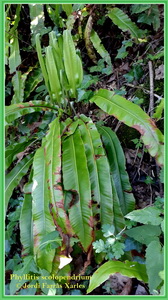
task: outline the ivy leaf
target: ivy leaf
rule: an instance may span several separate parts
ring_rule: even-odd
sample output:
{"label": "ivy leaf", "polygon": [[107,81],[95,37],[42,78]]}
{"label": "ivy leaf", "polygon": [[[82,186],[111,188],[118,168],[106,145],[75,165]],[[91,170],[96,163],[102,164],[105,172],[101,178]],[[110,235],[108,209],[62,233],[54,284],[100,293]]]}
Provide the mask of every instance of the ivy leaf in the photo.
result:
{"label": "ivy leaf", "polygon": [[132,221],[128,219],[129,220],[125,220],[126,227],[127,229],[131,229],[132,227],[137,225],[137,222]]}
{"label": "ivy leaf", "polygon": [[118,259],[124,254],[124,251],[123,251],[125,247],[126,246],[122,243],[118,241],[113,245],[112,250],[115,258]]}
{"label": "ivy leaf", "polygon": [[133,239],[131,238],[126,238],[125,243],[125,247],[124,251],[127,251],[136,250],[140,253],[142,249],[142,244],[141,244]]}
{"label": "ivy leaf", "polygon": [[101,72],[102,72],[102,74],[110,75],[112,72],[112,68],[113,67],[109,66],[105,68],[103,68]]}
{"label": "ivy leaf", "polygon": [[17,295],[21,295],[26,296],[35,295],[35,294],[37,290],[37,289],[32,286],[36,286],[37,282],[38,281],[34,280],[32,281],[31,282],[31,286],[33,287],[27,288],[22,288],[17,294]]}
{"label": "ivy leaf", "polygon": [[159,241],[152,241],[148,246],[146,250],[146,264],[147,272],[149,280],[149,288],[151,293],[154,289],[157,289],[159,285],[162,281],[161,277],[159,276],[159,272],[163,270],[164,268],[164,262],[163,249]]}
{"label": "ivy leaf", "polygon": [[100,239],[100,240],[93,242],[93,250],[94,248],[96,253],[100,253],[105,251],[105,246],[104,241]]}
{"label": "ivy leaf", "polygon": [[144,101],[144,99],[136,97],[135,96],[132,100],[132,102],[138,105],[141,105]]}
{"label": "ivy leaf", "polygon": [[125,232],[129,237],[133,238],[137,241],[143,244],[147,245],[152,241],[157,240],[158,242],[158,237],[161,233],[161,230],[159,226],[147,225],[141,225],[143,226],[138,226],[134,228],[125,231]]}
{"label": "ivy leaf", "polygon": [[143,4],[134,4],[131,6],[131,10],[132,14],[137,14],[142,12],[150,8],[151,6],[151,4],[145,4],[147,5]]}
{"label": "ivy leaf", "polygon": [[115,227],[113,225],[105,224],[102,226],[102,230],[104,234],[102,235],[105,237],[113,236],[115,231]]}
{"label": "ivy leaf", "polygon": [[165,212],[163,211],[164,209],[163,210],[164,204],[164,198],[162,198],[158,196],[155,200],[154,205],[156,207],[159,209],[160,209],[161,212]]}
{"label": "ivy leaf", "polygon": [[98,80],[98,76],[93,76],[89,74],[85,74],[83,78],[83,80],[81,84],[80,89],[82,89],[86,90],[90,85],[95,84],[97,83],[99,79]]}
{"label": "ivy leaf", "polygon": [[118,53],[115,59],[121,59],[125,58],[128,54],[128,51],[126,51],[127,46],[128,47],[132,47],[133,43],[131,39],[127,40],[126,40],[122,42],[122,46],[118,51]]}
{"label": "ivy leaf", "polygon": [[47,295],[49,291],[50,287],[55,285],[55,282],[52,280],[48,278],[51,278],[50,273],[44,269],[40,269],[41,276],[39,276],[38,282],[39,282],[41,290],[43,291],[43,293]]}
{"label": "ivy leaf", "polygon": [[122,59],[126,57],[127,57],[128,53],[129,52],[125,50],[127,49],[123,46],[118,50],[118,53],[116,57],[116,59],[119,58],[117,59]]}
{"label": "ivy leaf", "polygon": [[[34,260],[33,256],[29,256],[25,257],[24,261],[23,266],[22,268],[16,271],[14,270],[13,274],[15,274],[15,276],[20,276],[21,279],[19,281],[20,286],[22,286],[25,282],[29,281],[22,275],[27,274],[28,274],[30,270],[31,266],[32,265],[34,264]],[[15,277],[13,277],[10,283],[10,295],[14,295],[19,288],[16,284],[16,280]]]}
{"label": "ivy leaf", "polygon": [[130,72],[123,75],[127,82],[130,83],[134,80],[134,74],[132,69]]}
{"label": "ivy leaf", "polygon": [[155,55],[149,54],[147,55],[147,59],[152,60],[156,60],[162,58],[160,57],[164,57],[164,50],[163,50],[159,52],[158,51]]}
{"label": "ivy leaf", "polygon": [[125,217],[133,221],[139,222],[145,224],[156,225],[154,226],[160,225],[163,219],[160,216],[160,209],[157,209],[159,208],[152,206],[154,207],[146,207],[143,209],[135,210],[127,214]]}
{"label": "ivy leaf", "polygon": [[138,22],[140,23],[144,23],[150,25],[152,24],[155,31],[157,31],[159,29],[160,25],[160,21],[158,5],[157,4],[155,5],[151,5],[150,12],[149,14],[148,11],[146,11],[143,13],[139,15]]}
{"label": "ivy leaf", "polygon": [[153,183],[153,179],[149,176],[148,175],[144,181],[146,184],[152,184]]}
{"label": "ivy leaf", "polygon": [[143,72],[142,67],[138,64],[136,65],[134,65],[133,68],[133,72],[135,80],[137,80],[137,81],[143,76]]}

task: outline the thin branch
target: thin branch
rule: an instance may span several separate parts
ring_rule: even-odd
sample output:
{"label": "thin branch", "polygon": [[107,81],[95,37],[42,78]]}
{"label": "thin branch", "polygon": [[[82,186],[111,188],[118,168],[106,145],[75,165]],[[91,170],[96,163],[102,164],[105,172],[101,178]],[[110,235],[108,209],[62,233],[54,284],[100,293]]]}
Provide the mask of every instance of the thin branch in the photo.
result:
{"label": "thin branch", "polygon": [[119,121],[118,122],[115,129],[114,128],[114,132],[118,132],[117,131],[121,125],[122,123],[123,122]]}
{"label": "thin branch", "polygon": [[[137,89],[141,89],[145,92],[144,93],[150,94],[150,91],[146,89],[141,86],[134,85],[129,83],[124,84],[129,87],[131,87]],[[160,100],[164,97],[162,96],[160,96],[154,93],[153,92],[154,97],[155,97],[159,100]]]}
{"label": "thin branch", "polygon": [[[137,175],[137,174],[141,174],[139,173],[140,171],[142,162],[144,155],[144,148],[145,150],[144,144],[142,150],[141,156],[142,155],[139,161],[139,163],[137,169],[134,174],[132,179],[131,184],[133,183]],[[136,161],[138,152],[136,151],[135,159],[134,158],[134,163],[135,165],[135,161]],[[139,149],[140,148],[136,149],[139,150]]]}
{"label": "thin branch", "polygon": [[154,79],[153,70],[153,66],[152,61],[149,61],[148,63],[149,71],[150,87],[150,102],[148,112],[148,113],[151,117],[152,112],[154,109]]}

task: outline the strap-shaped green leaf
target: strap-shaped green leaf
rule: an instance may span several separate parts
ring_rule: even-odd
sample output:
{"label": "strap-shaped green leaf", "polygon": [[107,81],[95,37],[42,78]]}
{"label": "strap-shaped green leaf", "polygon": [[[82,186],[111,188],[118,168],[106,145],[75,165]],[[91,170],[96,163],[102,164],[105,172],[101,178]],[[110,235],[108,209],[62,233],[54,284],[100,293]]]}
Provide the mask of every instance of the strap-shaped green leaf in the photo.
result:
{"label": "strap-shaped green leaf", "polygon": [[123,275],[131,278],[135,278],[146,283],[148,282],[148,277],[146,272],[146,268],[145,264],[141,264],[137,262],[133,261],[134,262],[127,261],[123,262],[117,261],[109,261],[105,263],[95,271],[90,280],[89,289],[88,287],[87,293],[91,292],[97,287],[109,278],[109,276],[115,274],[115,273],[119,273]]}
{"label": "strap-shaped green leaf", "polygon": [[17,31],[15,31],[15,35],[10,41],[10,49],[9,64],[10,72],[11,74],[16,71],[16,69],[21,63],[20,51],[19,46],[18,39],[18,35]]}
{"label": "strap-shaped green leaf", "polygon": [[63,177],[64,189],[72,192],[76,196],[71,205],[69,212],[69,217],[70,221],[75,233],[78,237],[85,251],[87,251],[93,239],[92,235],[93,229],[93,220],[91,204],[91,190],[88,171],[84,145],[80,135],[79,129],[76,129],[75,133],[66,138],[63,142]]}
{"label": "strap-shaped green leaf", "polygon": [[22,255],[24,256],[31,255],[35,254],[34,253],[33,247],[34,249],[33,240],[33,229],[32,210],[32,183],[33,185],[32,178],[33,173],[31,170],[29,178],[29,182],[24,186],[24,199],[21,212],[20,219],[20,234],[21,242],[23,247],[22,250]]}
{"label": "strap-shaped green leaf", "polygon": [[8,106],[5,107],[5,120],[7,125],[11,124],[14,120],[24,115],[35,112],[36,111],[41,111],[41,112],[49,110],[53,110],[57,111],[57,106],[41,101],[30,101],[28,102],[15,104]]}
{"label": "strap-shaped green leaf", "polygon": [[112,92],[104,89],[100,89],[96,95],[89,101],[95,102],[102,110],[111,115],[112,115],[129,126],[134,128],[140,132],[142,140],[147,148],[151,156],[155,157],[158,164],[162,166],[164,162],[164,153],[163,155],[164,147],[163,145],[164,141],[164,137],[161,132],[156,126],[153,120],[137,105],[133,103],[118,95],[116,95]]}
{"label": "strap-shaped green leaf", "polygon": [[[18,41],[18,35],[17,28],[20,20],[20,16],[21,6],[19,3],[16,8],[16,12],[12,22],[12,28],[9,27],[11,27],[10,10],[10,5],[6,7],[5,16],[5,64],[8,64],[8,57],[9,59],[9,63],[10,73],[12,73],[16,70],[17,66],[21,63],[21,60]],[[10,57],[9,54],[9,46],[10,48]],[[10,44],[9,42],[10,40]]]}
{"label": "strap-shaped green leaf", "polygon": [[14,92],[14,94],[12,98],[11,104],[13,104],[23,102],[24,96],[24,92],[25,82],[27,78],[27,73],[21,74],[21,71],[16,71],[16,74],[12,77],[12,81]]}
{"label": "strap-shaped green leaf", "polygon": [[40,65],[43,75],[45,83],[46,86],[50,95],[51,100],[52,99],[50,91],[49,82],[49,80],[46,68],[44,61],[44,59],[41,52],[40,36],[40,34],[38,33],[35,38],[36,44],[37,53]]}
{"label": "strap-shaped green leaf", "polygon": [[44,8],[43,4],[39,4],[35,3],[37,4],[29,4],[29,8],[31,23],[30,21],[31,38],[31,42],[34,47],[35,43],[35,40],[36,34],[40,32],[42,34],[48,33],[48,31],[44,24]]}
{"label": "strap-shaped green leaf", "polygon": [[79,57],[76,53],[75,47],[70,30],[64,30],[63,35],[63,55],[65,70],[68,80],[69,83],[72,96],[72,97],[76,97],[76,88],[81,84],[83,77],[83,70],[81,61]]}
{"label": "strap-shaped green leaf", "polygon": [[97,60],[96,55],[94,51],[93,45],[90,38],[92,30],[93,22],[93,17],[91,13],[87,21],[84,33],[85,46],[87,50],[88,55],[92,61],[96,64],[97,64]]}
{"label": "strap-shaped green leaf", "polygon": [[65,124],[64,132],[64,136],[63,134],[62,140],[63,140],[69,136],[73,134],[74,134],[74,133],[76,130],[79,124],[79,119],[75,120],[77,121],[71,122],[73,121],[69,118],[70,119],[66,119],[67,127]]}
{"label": "strap-shaped green leaf", "polygon": [[53,31],[49,33],[49,43],[51,47],[52,45],[52,49],[55,62],[57,67],[58,74],[60,77],[60,70],[63,70],[64,68],[63,59],[62,50],[60,46],[59,48],[60,42],[59,42],[61,38],[62,41],[62,36],[56,37],[56,35],[54,31]]}
{"label": "strap-shaped green leaf", "polygon": [[31,72],[28,77],[25,83],[24,96],[25,101],[30,95],[32,91],[36,88],[39,83],[43,81],[43,77],[40,66],[39,68],[34,67],[36,68],[31,68],[31,69],[30,73]]}
{"label": "strap-shaped green leaf", "polygon": [[56,229],[62,233],[72,235],[73,231],[68,218],[65,211],[64,206],[64,197],[62,188],[61,167],[61,146],[60,125],[59,120],[57,117],[50,125],[49,130],[46,136],[43,140],[41,148],[37,151],[35,156],[33,165],[34,169],[33,184],[33,213],[34,233],[35,253],[37,257],[37,262],[40,267],[51,272],[53,266],[53,262],[55,255],[54,249],[45,249],[42,244],[46,236]]}
{"label": "strap-shaped green leaf", "polygon": [[12,21],[13,26],[10,30],[10,34],[12,35],[16,33],[16,30],[18,26],[20,19],[21,5],[22,4],[18,4],[16,8],[16,12],[15,15],[13,23]]}
{"label": "strap-shaped green leaf", "polygon": [[50,195],[47,180],[46,163],[45,158],[46,154],[44,148],[40,147],[36,152],[33,163],[33,168],[34,172],[33,179],[32,195],[33,199],[32,205],[33,221],[33,225],[34,247],[34,254],[36,255],[36,259],[37,265],[41,268],[51,272],[52,268],[52,264],[55,254],[55,249],[40,249],[40,246],[44,237],[49,233],[55,230],[54,222],[51,214],[50,213],[50,207],[49,209],[50,201]]}
{"label": "strap-shaped green leaf", "polygon": [[7,7],[6,5],[5,18],[5,34],[6,32],[5,37],[5,65],[8,65],[9,49],[9,40],[10,24],[10,20],[8,18],[8,14],[10,10],[10,5],[8,5]]}
{"label": "strap-shaped green leaf", "polygon": [[69,83],[71,90],[73,98],[74,97],[76,96],[76,85],[75,74],[77,77],[76,70],[76,53],[75,48],[71,34],[69,30],[65,30],[63,33],[63,52],[64,64],[66,73]]}
{"label": "strap-shaped green leaf", "polygon": [[62,7],[63,9],[66,13],[67,17],[72,14],[72,10],[73,12],[72,8],[72,4],[62,4]]}
{"label": "strap-shaped green leaf", "polygon": [[96,32],[92,29],[90,38],[92,43],[93,43],[94,48],[95,48],[100,55],[106,62],[109,66],[112,66],[111,60],[110,56],[108,52],[104,47],[104,46],[101,41],[101,40],[98,35],[97,32]]}
{"label": "strap-shaped green leaf", "polygon": [[53,102],[57,103],[59,104],[60,102],[62,93],[60,83],[58,74],[56,64],[54,59],[52,47],[50,46],[49,45],[46,49],[46,66],[48,74],[49,81],[51,94]]}
{"label": "strap-shaped green leaf", "polygon": [[5,153],[5,169],[6,169],[10,166],[12,162],[16,157],[17,154],[25,150],[27,146],[28,147],[33,141],[33,139],[30,139],[22,143],[14,143],[12,144],[7,147],[6,146]]}
{"label": "strap-shaped green leaf", "polygon": [[67,233],[71,235],[73,231],[70,225],[69,219],[65,212],[64,205],[64,197],[62,187],[62,180],[61,171],[62,167],[61,160],[61,144],[60,125],[59,118],[57,118],[49,125],[49,130],[46,136],[43,140],[42,146],[44,149],[45,155],[44,159],[46,164],[46,170],[47,188],[49,191],[49,201],[51,209],[51,213],[54,220],[54,224],[59,226],[61,228],[62,232]]}
{"label": "strap-shaped green leaf", "polygon": [[33,159],[33,154],[30,154],[20,161],[6,176],[5,179],[5,210],[7,209],[8,203],[9,200],[12,194],[13,190],[19,183],[23,176],[26,175],[27,172],[29,168],[32,163]]}
{"label": "strap-shaped green leaf", "polygon": [[98,129],[101,135],[105,148],[106,149],[109,162],[111,171],[111,176],[113,180],[117,193],[120,204],[121,209],[124,215],[133,210],[135,205],[135,200],[133,195],[131,191],[132,189],[130,184],[128,175],[126,171],[126,166],[125,157],[120,143],[118,139],[116,134],[109,128],[104,126],[98,126]]}
{"label": "strap-shaped green leaf", "polygon": [[118,26],[121,30],[125,32],[126,31],[130,32],[131,36],[136,39],[141,38],[144,36],[144,31],[139,29],[135,23],[131,21],[127,14],[126,14],[120,9],[116,7],[111,9],[108,15],[112,20],[114,24]]}
{"label": "strap-shaped green leaf", "polygon": [[83,80],[83,69],[82,62],[81,58],[77,55],[76,56],[76,71],[78,75],[77,74],[77,78],[76,82],[78,88],[79,87]]}
{"label": "strap-shaped green leaf", "polygon": [[[89,117],[87,119],[87,123],[84,123],[81,119],[79,128],[84,145],[87,159],[88,167],[90,177],[92,196],[92,200],[100,205],[100,216],[101,224],[113,224],[114,215],[113,210],[113,198],[111,182],[110,175],[110,170],[107,158],[98,132],[96,127]],[[99,211],[97,208],[96,213]]]}
{"label": "strap-shaped green leaf", "polygon": [[59,26],[64,24],[63,23],[62,19],[60,15],[61,8],[61,4],[46,4],[47,11],[49,16],[55,25],[56,26],[61,27]]}
{"label": "strap-shaped green leaf", "polygon": [[114,224],[116,233],[118,233],[122,231],[124,229],[125,225],[125,220],[122,212],[120,203],[119,198],[117,194],[116,188],[112,177],[111,175],[111,181],[113,196],[113,203],[114,219]]}
{"label": "strap-shaped green leaf", "polygon": [[161,277],[159,276],[159,272],[163,270],[164,270],[164,250],[161,245],[159,241],[151,241],[146,250],[146,266],[149,279],[149,288],[151,293],[154,291],[152,290],[156,290],[162,281]]}

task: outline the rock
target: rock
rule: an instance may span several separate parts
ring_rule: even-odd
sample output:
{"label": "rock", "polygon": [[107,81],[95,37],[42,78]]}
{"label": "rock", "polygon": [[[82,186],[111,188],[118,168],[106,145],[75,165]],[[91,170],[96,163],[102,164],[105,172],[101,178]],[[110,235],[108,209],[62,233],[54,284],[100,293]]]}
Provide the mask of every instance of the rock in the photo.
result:
{"label": "rock", "polygon": [[148,295],[147,291],[146,290],[142,285],[138,284],[135,294],[136,295]]}

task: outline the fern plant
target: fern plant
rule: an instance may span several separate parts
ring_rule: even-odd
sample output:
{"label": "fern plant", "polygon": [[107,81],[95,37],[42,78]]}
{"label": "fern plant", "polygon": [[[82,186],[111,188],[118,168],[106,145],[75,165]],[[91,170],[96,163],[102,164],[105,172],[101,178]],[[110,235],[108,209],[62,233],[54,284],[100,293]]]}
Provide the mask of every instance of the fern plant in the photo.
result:
{"label": "fern plant", "polygon": [[[116,135],[110,128],[103,126],[96,126],[92,120],[84,115],[74,115],[73,105],[83,78],[83,70],[81,58],[76,50],[70,30],[65,30],[62,35],[56,36],[54,32],[50,33],[49,46],[44,50],[46,54],[42,55],[39,33],[36,37],[36,46],[40,65],[49,96],[45,101],[38,100],[13,104],[6,107],[6,121],[7,129],[14,121],[16,125],[25,115],[35,112],[41,113],[41,119],[45,118],[45,113],[49,111],[53,112],[53,118],[49,125],[48,131],[42,139],[40,146],[36,136],[27,143],[19,144],[15,143],[7,148],[6,159],[7,174],[6,179],[6,210],[8,206],[8,202],[14,189],[18,184],[23,176],[26,176],[26,183],[24,187],[24,198],[20,220],[21,242],[23,247],[22,254],[27,269],[34,262],[36,266],[36,272],[47,272],[56,274],[59,272],[61,256],[69,257],[73,250],[71,241],[73,237],[87,255],[91,252],[96,232],[101,227],[107,224],[114,227],[114,235],[118,234],[125,226],[124,216],[134,210],[135,200],[131,190],[128,175],[125,168],[125,157],[120,143]],[[163,135],[152,120],[139,106],[112,92],[101,88],[90,100],[105,112],[139,131],[143,142],[147,148],[151,156],[155,157],[158,165],[163,166]],[[25,149],[32,141],[35,146],[29,154],[15,163],[16,155]],[[145,278],[146,283],[146,275],[136,278]],[[137,264],[135,270],[136,275],[138,271]],[[17,290],[13,289],[13,293]]]}

